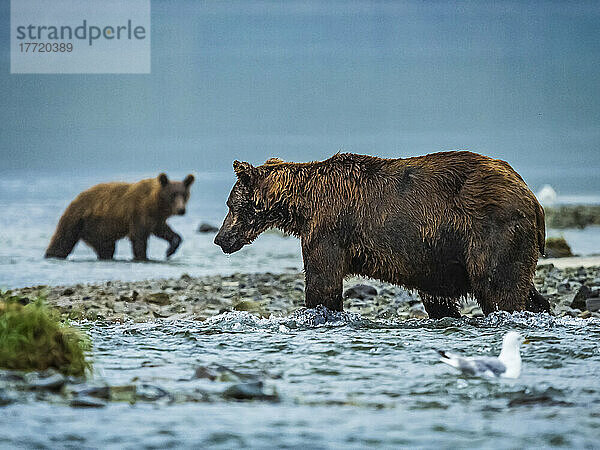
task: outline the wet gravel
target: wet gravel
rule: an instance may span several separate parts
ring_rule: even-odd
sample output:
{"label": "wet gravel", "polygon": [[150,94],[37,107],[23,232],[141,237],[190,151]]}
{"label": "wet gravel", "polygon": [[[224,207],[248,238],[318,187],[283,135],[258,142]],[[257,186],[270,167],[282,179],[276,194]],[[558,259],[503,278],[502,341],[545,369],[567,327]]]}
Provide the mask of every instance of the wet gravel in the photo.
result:
{"label": "wet gravel", "polygon": [[[158,319],[178,320],[182,319],[201,320],[229,311],[247,311],[260,317],[268,317],[272,315],[286,316],[304,306],[304,278],[302,273],[274,274],[270,273],[252,274],[237,273],[229,276],[192,277],[185,274],[178,278],[149,280],[133,282],[111,281],[98,284],[80,284],[68,286],[38,286],[12,290],[13,293],[30,298],[43,294],[49,303],[71,319],[101,320],[111,322],[123,322],[131,320],[140,322]],[[551,264],[540,264],[534,281],[539,291],[550,300],[554,315],[586,318],[591,317],[600,317],[600,267],[558,269]],[[344,282],[344,307],[346,311],[356,313],[367,319],[393,319],[428,318],[417,293],[408,291],[400,287],[375,280],[353,277]],[[462,314],[468,317],[482,317],[482,311],[474,300],[465,300],[462,305]]]}

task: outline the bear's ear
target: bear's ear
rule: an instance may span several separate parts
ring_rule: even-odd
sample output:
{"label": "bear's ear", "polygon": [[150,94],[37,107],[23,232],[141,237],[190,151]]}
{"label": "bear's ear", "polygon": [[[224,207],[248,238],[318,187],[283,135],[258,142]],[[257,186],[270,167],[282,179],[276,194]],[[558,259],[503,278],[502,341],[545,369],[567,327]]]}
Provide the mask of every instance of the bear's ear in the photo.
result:
{"label": "bear's ear", "polygon": [[255,169],[250,163],[246,162],[241,162],[236,159],[233,163],[233,167],[238,179],[245,183],[249,183],[252,179],[255,173]]}
{"label": "bear's ear", "polygon": [[265,165],[273,165],[280,164],[284,162],[282,159],[275,157],[271,157],[273,158],[269,158],[265,163]]}
{"label": "bear's ear", "polygon": [[190,188],[189,187],[195,180],[195,179],[194,175],[190,174],[184,179],[183,183],[186,188]]}
{"label": "bear's ear", "polygon": [[158,179],[162,187],[164,187],[168,185],[169,184],[169,180],[166,174],[165,173],[161,173],[160,175],[159,173]]}

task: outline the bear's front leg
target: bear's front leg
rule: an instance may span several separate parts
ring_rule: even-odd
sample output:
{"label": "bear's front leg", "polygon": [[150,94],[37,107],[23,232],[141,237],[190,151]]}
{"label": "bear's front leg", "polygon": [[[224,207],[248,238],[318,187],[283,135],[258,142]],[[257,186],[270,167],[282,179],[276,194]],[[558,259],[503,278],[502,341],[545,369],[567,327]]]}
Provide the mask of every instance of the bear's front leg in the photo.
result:
{"label": "bear's front leg", "polygon": [[130,239],[131,239],[134,258],[134,260],[139,261],[148,261],[147,254],[147,245],[148,235],[143,234],[139,234],[133,234]]}
{"label": "bear's front leg", "polygon": [[342,295],[343,281],[347,271],[346,254],[337,241],[335,237],[325,235],[307,242],[303,240],[302,247],[305,275],[305,307],[310,308],[322,305],[332,310],[343,311]]}
{"label": "bear's front leg", "polygon": [[174,232],[169,226],[166,222],[160,222],[155,228],[154,233],[156,236],[169,242],[170,245],[166,253],[166,257],[168,258],[174,254],[180,245],[182,241],[181,236]]}

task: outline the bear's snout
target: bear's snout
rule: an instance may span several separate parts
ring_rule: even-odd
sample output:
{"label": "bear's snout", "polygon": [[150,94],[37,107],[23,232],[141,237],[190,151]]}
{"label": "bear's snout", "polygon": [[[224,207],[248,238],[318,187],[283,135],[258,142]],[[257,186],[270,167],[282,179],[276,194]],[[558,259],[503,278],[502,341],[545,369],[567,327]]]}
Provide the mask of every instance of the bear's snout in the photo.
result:
{"label": "bear's snout", "polygon": [[235,252],[242,248],[244,244],[243,242],[233,237],[224,235],[221,230],[214,239],[214,243],[220,247],[224,253],[230,254]]}
{"label": "bear's snout", "polygon": [[177,210],[177,214],[180,215],[184,215],[186,213],[186,209],[184,208],[180,208]]}
{"label": "bear's snout", "polygon": [[215,236],[214,240],[214,244],[215,244],[221,247],[223,246],[223,239],[220,233],[220,232]]}

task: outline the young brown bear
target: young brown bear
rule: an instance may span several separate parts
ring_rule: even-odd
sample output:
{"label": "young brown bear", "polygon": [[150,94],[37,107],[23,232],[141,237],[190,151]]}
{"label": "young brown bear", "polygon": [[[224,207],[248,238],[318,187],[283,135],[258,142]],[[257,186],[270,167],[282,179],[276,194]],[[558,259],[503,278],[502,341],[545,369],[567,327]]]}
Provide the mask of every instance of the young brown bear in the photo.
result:
{"label": "young brown bear", "polygon": [[194,175],[188,175],[183,182],[171,181],[162,172],[157,178],[145,179],[135,183],[114,182],[97,185],[79,194],[70,204],[60,219],[55,233],[45,254],[47,258],[66,258],[71,252],[77,242],[81,239],[94,249],[99,259],[113,259],[116,241],[126,236],[131,240],[135,260],[147,260],[146,252],[148,239],[151,233],[167,241],[170,245],[166,253],[167,258],[174,254],[181,242],[181,237],[170,228],[166,222],[167,218],[173,215],[183,215],[189,195],[189,189],[194,180]]}
{"label": "young brown bear", "polygon": [[438,153],[406,159],[388,159],[352,154],[337,154],[323,162],[291,163],[271,158],[263,166],[255,167],[246,162],[235,161],[233,165],[238,178],[227,201],[229,211],[215,240],[225,253],[234,253],[271,226],[301,238],[306,282],[305,300],[307,308],[321,304],[333,310],[342,310],[342,280],[349,274],[364,275],[418,290],[430,318],[460,317],[457,301],[470,294],[476,298],[486,315],[496,310],[514,311],[518,310],[549,311],[549,302],[534,289],[533,280],[539,251],[543,253],[545,234],[544,211],[521,177],[506,162],[469,152],[462,151]]}

